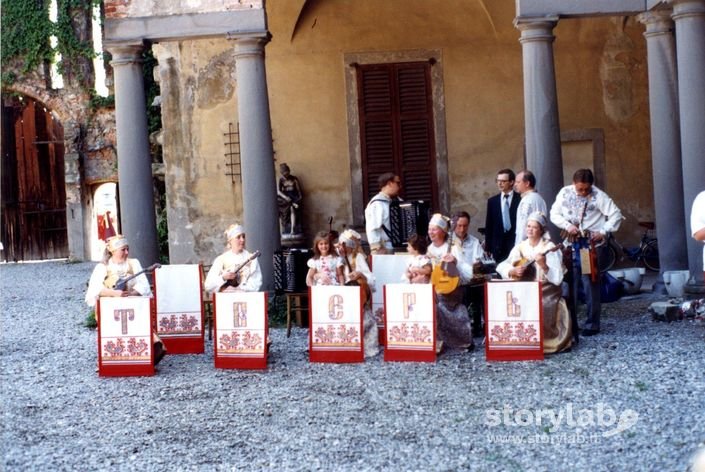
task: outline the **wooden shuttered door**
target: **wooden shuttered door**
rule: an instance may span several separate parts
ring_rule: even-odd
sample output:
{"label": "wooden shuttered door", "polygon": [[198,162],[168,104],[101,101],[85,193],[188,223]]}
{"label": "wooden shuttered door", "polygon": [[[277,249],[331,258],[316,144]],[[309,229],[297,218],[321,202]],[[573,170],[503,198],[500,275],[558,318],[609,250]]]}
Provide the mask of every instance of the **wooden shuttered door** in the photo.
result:
{"label": "wooden shuttered door", "polygon": [[414,62],[410,63],[363,65],[357,66],[357,78],[359,105],[364,205],[379,191],[377,177],[386,172],[393,172],[401,176],[403,184],[401,197],[406,200],[423,200],[430,203],[431,208],[436,209],[438,196],[437,187],[430,73],[430,62]]}
{"label": "wooden shuttered door", "polygon": [[2,183],[2,239],[8,260],[36,260],[68,257],[68,249],[66,207],[63,128],[39,102],[26,97],[23,103],[3,104]]}

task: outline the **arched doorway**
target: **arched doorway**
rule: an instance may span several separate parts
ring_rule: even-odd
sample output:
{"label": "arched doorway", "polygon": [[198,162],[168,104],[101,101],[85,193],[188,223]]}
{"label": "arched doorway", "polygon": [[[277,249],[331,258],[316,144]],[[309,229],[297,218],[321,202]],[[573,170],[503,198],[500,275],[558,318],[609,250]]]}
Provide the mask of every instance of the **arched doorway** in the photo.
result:
{"label": "arched doorway", "polygon": [[109,237],[113,236],[120,232],[119,225],[119,217],[117,187],[117,183],[113,182],[107,182],[95,186],[93,190],[93,206],[91,248],[91,259],[95,261],[100,260],[103,255],[105,247],[105,243]]}
{"label": "arched doorway", "polygon": [[7,261],[54,259],[68,257],[68,248],[64,158],[64,138],[62,126],[42,103],[25,96],[2,97],[2,140],[0,147],[2,158],[2,229],[0,235]]}

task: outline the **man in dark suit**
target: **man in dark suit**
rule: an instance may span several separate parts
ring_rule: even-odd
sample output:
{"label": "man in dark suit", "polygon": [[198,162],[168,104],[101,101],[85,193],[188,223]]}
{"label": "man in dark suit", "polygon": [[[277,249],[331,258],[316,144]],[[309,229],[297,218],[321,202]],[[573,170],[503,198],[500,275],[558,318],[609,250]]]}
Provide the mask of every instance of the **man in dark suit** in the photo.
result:
{"label": "man in dark suit", "polygon": [[518,193],[513,190],[515,175],[511,169],[502,169],[497,174],[496,182],[500,193],[488,199],[485,228],[486,250],[491,253],[497,263],[505,260],[514,245],[516,234],[516,216],[521,197]]}

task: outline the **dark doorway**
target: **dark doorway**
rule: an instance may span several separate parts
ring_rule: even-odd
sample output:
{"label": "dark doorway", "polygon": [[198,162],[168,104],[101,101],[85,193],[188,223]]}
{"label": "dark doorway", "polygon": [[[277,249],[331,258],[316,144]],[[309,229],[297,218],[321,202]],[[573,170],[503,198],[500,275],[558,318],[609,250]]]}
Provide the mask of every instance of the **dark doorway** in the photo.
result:
{"label": "dark doorway", "polygon": [[68,257],[63,128],[44,105],[28,97],[3,97],[2,114],[2,141],[0,150],[2,157],[2,228],[0,236],[5,250],[5,258],[9,261],[50,259]]}
{"label": "dark doorway", "polygon": [[357,77],[364,201],[365,205],[378,191],[377,179],[382,173],[393,172],[401,176],[403,182],[402,197],[406,200],[423,200],[429,202],[431,209],[438,209],[438,198],[434,139],[433,109],[429,62],[408,62],[401,63],[358,65]]}

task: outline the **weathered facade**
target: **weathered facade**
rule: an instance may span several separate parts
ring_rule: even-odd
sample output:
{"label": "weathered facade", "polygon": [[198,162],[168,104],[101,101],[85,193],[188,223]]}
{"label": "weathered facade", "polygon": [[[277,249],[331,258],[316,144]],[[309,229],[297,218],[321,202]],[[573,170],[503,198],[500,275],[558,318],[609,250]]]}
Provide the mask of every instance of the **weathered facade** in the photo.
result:
{"label": "weathered facade", "polygon": [[[245,221],[251,245],[263,249],[264,259],[279,245],[274,200],[275,181],[273,159],[288,163],[305,188],[305,227],[309,235],[326,228],[332,215],[336,227],[361,225],[374,178],[385,164],[402,174],[410,197],[430,186],[434,209],[446,212],[463,209],[473,215],[472,230],[483,225],[487,198],[496,192],[494,179],[497,169],[530,167],[538,176],[538,189],[549,201],[577,167],[593,167],[598,185],[609,193],[627,216],[620,239],[636,242],[639,221],[667,222],[663,214],[680,214],[679,230],[666,226],[660,242],[670,253],[665,269],[693,265],[693,244],[684,249],[688,231],[684,223],[695,189],[674,195],[669,191],[668,204],[656,212],[655,193],[663,192],[661,176],[668,170],[686,180],[705,173],[703,160],[681,165],[677,150],[652,162],[652,150],[664,141],[653,132],[652,67],[663,69],[650,55],[647,28],[654,28],[649,12],[661,12],[671,23],[660,34],[673,37],[673,31],[688,31],[677,52],[690,51],[697,68],[703,66],[695,40],[705,38],[705,0],[595,2],[590,10],[553,1],[482,1],[430,2],[414,0],[335,2],[296,0],[266,2],[250,1],[184,3],[106,2],[106,41],[114,47],[151,42],[159,64],[163,129],[161,136],[165,164],[171,262],[210,262],[223,247],[222,230],[234,220]],[[402,105],[386,122],[380,109],[387,102]],[[673,27],[684,17],[673,13],[688,7],[689,26]],[[411,151],[420,141],[430,153],[421,160]],[[699,103],[697,94],[686,88],[683,92]],[[676,124],[677,109],[665,121]],[[705,80],[696,69],[694,75],[702,86]],[[116,106],[120,113],[121,99],[118,92]]]}
{"label": "weathered facade", "polygon": [[[15,202],[16,196],[3,200],[4,218],[3,222],[5,255],[6,260],[26,260],[61,257],[67,257],[74,260],[89,260],[96,257],[97,219],[93,205],[93,197],[97,186],[104,182],[117,182],[117,163],[114,115],[112,109],[91,107],[89,94],[82,88],[69,83],[63,89],[51,89],[43,72],[37,71],[21,77],[16,83],[4,88],[3,94],[8,102],[16,102],[21,109],[28,103],[45,109],[54,126],[63,131],[62,135],[52,136],[50,140],[36,136],[26,136],[27,152],[19,153],[30,160],[36,153],[32,151],[45,144],[56,147],[57,159],[63,163],[63,168],[59,169],[54,182],[41,182],[44,186],[58,185],[65,194],[65,208],[50,210],[65,212],[65,219],[43,218],[36,232],[27,215],[38,210],[23,211],[27,202]],[[8,147],[8,141],[3,146],[3,158],[21,150]],[[16,208],[18,213],[13,226],[6,220]],[[14,129],[16,134],[22,125],[17,122],[3,124]],[[66,244],[60,248],[55,246],[55,241],[64,239]],[[35,206],[41,208],[47,205],[47,201],[37,201]],[[15,242],[7,233],[8,229],[14,231]],[[12,244],[24,249],[13,251]],[[26,185],[18,178],[17,186]],[[61,231],[61,236],[48,236]],[[11,114],[3,117],[12,121]],[[23,199],[21,190],[17,195]]]}

